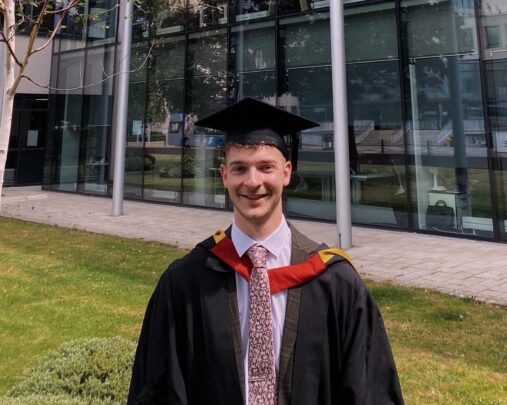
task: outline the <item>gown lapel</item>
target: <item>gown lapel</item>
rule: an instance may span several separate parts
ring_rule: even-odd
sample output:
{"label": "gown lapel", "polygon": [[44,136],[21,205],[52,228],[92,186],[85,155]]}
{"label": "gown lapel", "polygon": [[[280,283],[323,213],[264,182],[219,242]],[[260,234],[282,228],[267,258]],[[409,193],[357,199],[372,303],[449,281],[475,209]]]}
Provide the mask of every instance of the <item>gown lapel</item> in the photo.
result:
{"label": "gown lapel", "polygon": [[[287,303],[281,347],[280,358],[279,377],[278,405],[284,405],[289,404],[291,399],[294,364],[294,353],[298,328],[301,300],[303,287],[289,288],[287,294]],[[317,249],[319,245],[309,239],[298,231],[290,224],[292,239],[291,264],[301,263],[307,260]]]}
{"label": "gown lapel", "polygon": [[238,363],[238,358],[242,364],[241,345],[241,339],[239,331],[239,314],[237,308],[237,298],[235,289],[235,275],[231,269],[223,267],[219,261],[212,259],[208,261],[208,266],[217,271],[210,271],[208,279],[201,283],[201,306],[206,352],[209,362],[212,366],[211,373],[214,379],[214,383],[221,398],[229,403],[243,403],[243,384],[240,377],[243,366]]}

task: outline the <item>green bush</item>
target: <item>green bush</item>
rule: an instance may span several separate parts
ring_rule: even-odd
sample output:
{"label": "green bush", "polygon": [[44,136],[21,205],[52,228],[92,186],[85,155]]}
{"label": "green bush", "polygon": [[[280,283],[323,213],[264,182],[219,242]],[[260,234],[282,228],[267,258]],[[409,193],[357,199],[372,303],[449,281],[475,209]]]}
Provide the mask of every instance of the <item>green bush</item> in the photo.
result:
{"label": "green bush", "polygon": [[[8,392],[6,400],[23,399],[20,403],[80,405],[84,403],[95,404],[124,404],[126,400],[136,344],[120,337],[112,338],[91,338],[69,342],[63,345],[60,349],[49,354],[15,386]],[[63,402],[36,402],[41,398],[50,401],[57,401],[61,399]],[[5,402],[10,405],[18,404],[18,402]],[[22,402],[29,399],[33,402]]]}
{"label": "green bush", "polygon": [[153,170],[156,160],[152,155],[146,154],[144,156],[144,160],[142,156],[134,154],[127,154],[125,161],[125,172],[136,171],[140,171],[144,169],[146,171]]}
{"label": "green bush", "polygon": [[[27,395],[29,396],[15,397],[6,397],[0,398],[0,404],[3,405],[89,405],[91,401],[87,401],[77,398],[73,398],[69,396],[61,395]],[[94,405],[105,405],[105,403],[99,401],[94,403]]]}

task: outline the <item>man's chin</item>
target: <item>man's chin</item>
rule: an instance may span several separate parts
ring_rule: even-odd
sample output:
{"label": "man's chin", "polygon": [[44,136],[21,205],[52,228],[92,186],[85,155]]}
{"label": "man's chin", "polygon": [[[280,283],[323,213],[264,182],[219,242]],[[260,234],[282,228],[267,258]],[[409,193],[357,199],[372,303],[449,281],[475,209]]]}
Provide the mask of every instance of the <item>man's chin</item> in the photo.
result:
{"label": "man's chin", "polygon": [[253,223],[263,223],[270,219],[269,218],[269,213],[264,210],[256,209],[244,209],[246,210],[241,210],[240,215],[247,221]]}

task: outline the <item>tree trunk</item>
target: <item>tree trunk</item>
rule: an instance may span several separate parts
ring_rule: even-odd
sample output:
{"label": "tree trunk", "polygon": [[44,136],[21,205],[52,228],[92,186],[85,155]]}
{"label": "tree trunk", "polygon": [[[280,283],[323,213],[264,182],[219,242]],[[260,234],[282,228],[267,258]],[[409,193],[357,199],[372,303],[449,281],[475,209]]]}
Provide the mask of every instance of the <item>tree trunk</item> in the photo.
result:
{"label": "tree trunk", "polygon": [[[0,209],[1,211],[2,192],[9,141],[11,130],[13,110],[15,92],[16,90],[13,86],[15,81],[14,62],[13,56],[7,51],[5,57],[4,76],[4,90],[2,110],[0,126]],[[13,27],[15,23],[14,4],[14,0],[5,0],[6,11],[4,13],[4,24],[6,37],[9,38],[9,42],[11,49],[15,50],[15,37],[8,27]],[[7,46],[5,43],[0,46]]]}

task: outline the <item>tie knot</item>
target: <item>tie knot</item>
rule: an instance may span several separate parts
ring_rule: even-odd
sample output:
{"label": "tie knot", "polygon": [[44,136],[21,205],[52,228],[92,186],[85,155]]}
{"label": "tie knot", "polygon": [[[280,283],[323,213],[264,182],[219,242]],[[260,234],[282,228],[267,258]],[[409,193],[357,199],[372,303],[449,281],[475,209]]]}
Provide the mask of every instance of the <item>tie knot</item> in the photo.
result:
{"label": "tie knot", "polygon": [[268,251],[265,247],[258,245],[253,245],[246,252],[252,263],[254,268],[266,268],[267,256]]}

